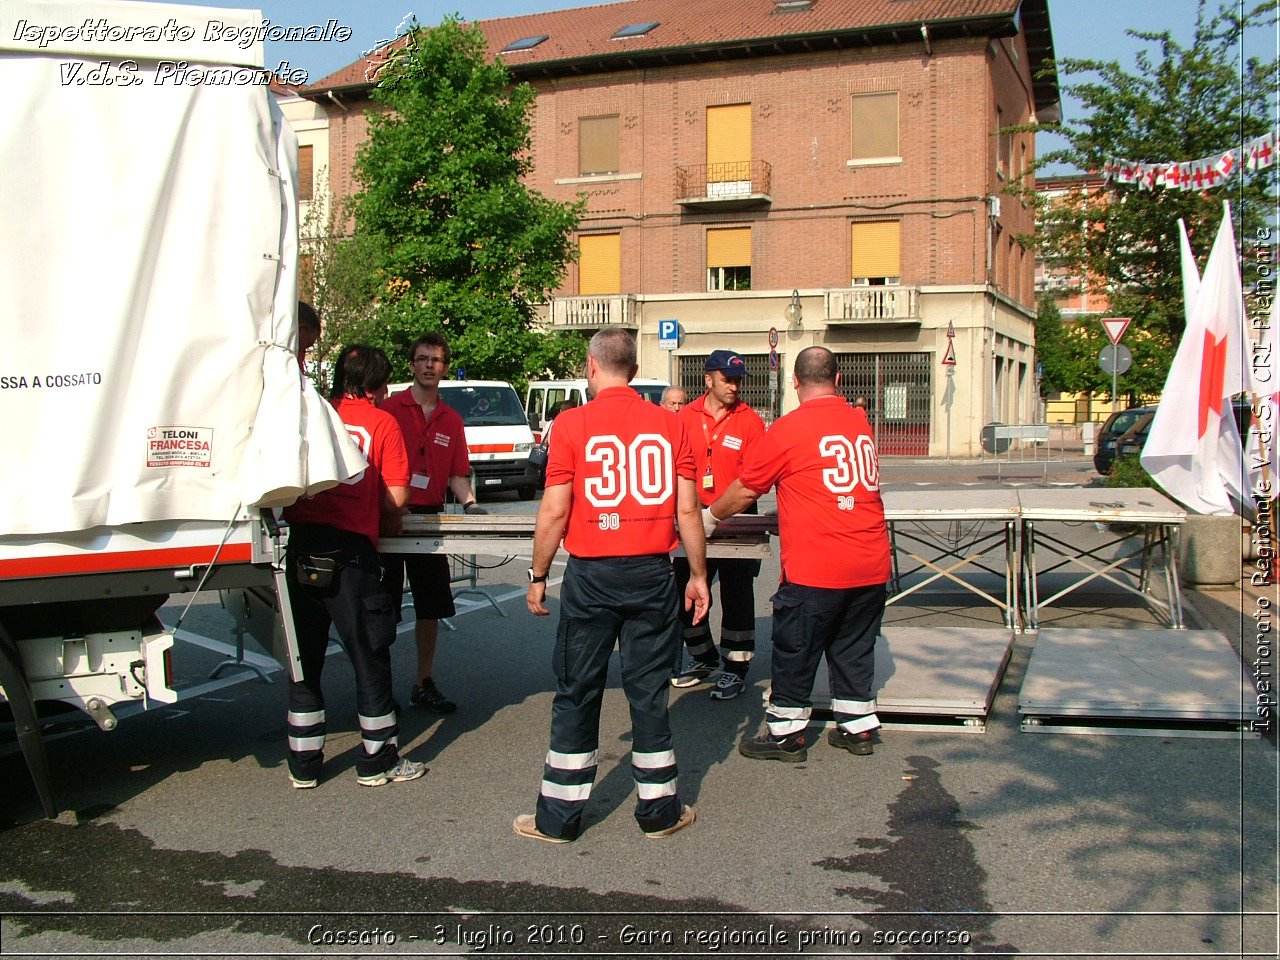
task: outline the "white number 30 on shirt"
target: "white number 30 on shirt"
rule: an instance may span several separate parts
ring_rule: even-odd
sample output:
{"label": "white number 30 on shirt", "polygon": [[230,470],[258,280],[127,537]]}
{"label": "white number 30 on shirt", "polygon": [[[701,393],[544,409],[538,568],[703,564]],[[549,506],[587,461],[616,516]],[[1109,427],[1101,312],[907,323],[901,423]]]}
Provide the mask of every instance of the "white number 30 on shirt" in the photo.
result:
{"label": "white number 30 on shirt", "polygon": [[615,435],[594,436],[588,441],[585,448],[585,458],[587,462],[600,464],[600,476],[586,478],[584,485],[586,497],[595,507],[617,507],[628,494],[639,504],[649,506],[662,504],[674,494],[674,474],[672,448],[669,441],[660,434],[639,434],[627,446]]}
{"label": "white number 30 on shirt", "polygon": [[819,454],[825,459],[834,460],[834,465],[823,469],[823,484],[835,494],[851,493],[860,483],[866,490],[877,490],[879,481],[878,460],[872,438],[860,434],[853,442],[842,435],[828,435],[819,440]]}

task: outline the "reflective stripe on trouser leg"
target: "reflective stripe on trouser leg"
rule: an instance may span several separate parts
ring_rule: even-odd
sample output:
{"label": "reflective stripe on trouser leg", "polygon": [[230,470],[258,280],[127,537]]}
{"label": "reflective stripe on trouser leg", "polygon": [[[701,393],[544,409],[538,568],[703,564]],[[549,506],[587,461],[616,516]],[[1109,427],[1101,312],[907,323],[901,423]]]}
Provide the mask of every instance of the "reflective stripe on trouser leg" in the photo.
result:
{"label": "reflective stripe on trouser leg", "polygon": [[781,706],[770,701],[766,708],[766,722],[769,732],[776,738],[780,739],[803,731],[808,725],[812,710],[811,706]]}
{"label": "reflective stripe on trouser leg", "polygon": [[370,756],[375,756],[390,747],[398,749],[398,726],[396,713],[390,712],[377,717],[368,717],[362,714],[358,718],[361,730],[363,751]]}
{"label": "reflective stripe on trouser leg", "polygon": [[742,678],[746,677],[753,659],[755,642],[754,631],[738,631],[725,628],[721,632],[721,656],[724,669]]}
{"label": "reflective stripe on trouser leg", "polygon": [[880,726],[873,693],[875,644],[881,628],[886,595],[884,584],[847,590],[848,599],[827,653],[831,682],[833,715],[840,728],[850,733],[859,733],[874,730]]}
{"label": "reflective stripe on trouser leg", "polygon": [[832,709],[835,721],[841,728],[850,733],[858,733],[876,729],[881,725],[875,712],[876,700],[861,701],[838,699],[832,699]]}
{"label": "reflective stripe on trouser leg", "polygon": [[830,592],[783,582],[771,600],[773,608],[771,689],[766,711],[766,720],[770,733],[777,737],[789,736],[801,731],[807,726],[811,711],[812,688],[822,653],[822,605]]}
{"label": "reflective stripe on trouser leg", "polygon": [[[317,778],[323,759],[323,750],[325,739],[325,711],[321,709],[303,711],[289,709],[287,717],[289,760],[290,770],[297,779],[308,780]],[[291,696],[291,700],[302,699]]]}
{"label": "reflective stripe on trouser leg", "polygon": [[540,797],[569,804],[585,804],[589,797],[598,766],[598,751],[570,754],[549,750],[544,765],[544,774],[540,790]]}

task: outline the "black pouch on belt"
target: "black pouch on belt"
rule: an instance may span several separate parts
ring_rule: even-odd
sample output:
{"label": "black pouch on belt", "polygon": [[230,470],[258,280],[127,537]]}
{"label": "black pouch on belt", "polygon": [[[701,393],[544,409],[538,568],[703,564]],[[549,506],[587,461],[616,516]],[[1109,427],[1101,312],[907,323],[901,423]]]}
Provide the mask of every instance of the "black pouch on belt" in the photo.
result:
{"label": "black pouch on belt", "polygon": [[314,554],[302,554],[297,556],[294,574],[296,581],[303,585],[323,589],[329,587],[342,565],[336,557]]}

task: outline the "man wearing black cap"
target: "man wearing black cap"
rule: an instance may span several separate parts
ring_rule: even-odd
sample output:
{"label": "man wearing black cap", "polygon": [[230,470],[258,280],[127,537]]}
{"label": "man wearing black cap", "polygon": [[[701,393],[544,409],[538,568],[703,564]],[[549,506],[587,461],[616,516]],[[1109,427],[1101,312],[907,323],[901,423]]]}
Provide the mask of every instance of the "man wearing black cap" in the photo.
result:
{"label": "man wearing black cap", "polygon": [[[679,410],[695,454],[698,491],[703,508],[716,501],[739,476],[746,452],[765,434],[763,420],[738,396],[746,370],[743,358],[731,350],[715,350],[708,356],[705,367],[706,394]],[[689,613],[681,611],[685,643],[692,658],[688,667],[671,680],[674,687],[692,687],[709,680],[722,663],[722,670],[714,681],[711,697],[720,700],[732,699],[742,692],[755,648],[754,626],[755,608],[753,581],[761,569],[758,560],[707,558],[707,582],[719,575],[721,608],[721,649],[718,656],[712,637],[708,618],[695,626]],[[686,561],[676,557],[675,564],[678,591],[682,592],[690,574]]]}

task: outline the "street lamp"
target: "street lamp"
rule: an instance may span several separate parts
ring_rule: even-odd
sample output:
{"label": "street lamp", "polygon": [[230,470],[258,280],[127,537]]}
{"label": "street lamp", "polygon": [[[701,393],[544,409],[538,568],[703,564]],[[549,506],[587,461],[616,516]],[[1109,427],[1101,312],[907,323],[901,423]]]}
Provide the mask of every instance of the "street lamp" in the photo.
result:
{"label": "street lamp", "polygon": [[784,315],[789,325],[800,327],[802,322],[803,310],[798,290],[793,289],[790,301],[784,311]]}

